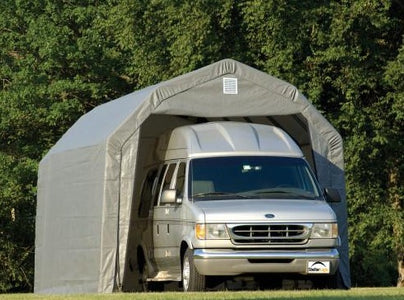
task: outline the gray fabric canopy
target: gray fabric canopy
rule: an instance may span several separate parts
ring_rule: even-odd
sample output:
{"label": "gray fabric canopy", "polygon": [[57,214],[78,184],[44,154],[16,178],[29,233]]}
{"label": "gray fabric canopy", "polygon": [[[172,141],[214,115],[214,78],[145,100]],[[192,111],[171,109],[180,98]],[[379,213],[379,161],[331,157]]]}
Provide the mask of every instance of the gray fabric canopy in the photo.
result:
{"label": "gray fabric canopy", "polygon": [[157,159],[153,154],[157,137],[165,131],[181,125],[217,120],[231,120],[275,125],[282,128],[291,135],[300,146],[314,169],[322,186],[337,188],[344,200],[331,206],[337,214],[342,245],[339,249],[341,257],[340,271],[343,285],[350,288],[350,278],[348,254],[347,220],[342,139],[330,124],[294,86],[234,60],[226,59],[189,73],[135,92],[97,107],[80,118],[63,136],[42,160],[39,165],[36,228],[35,274],[35,293],[74,293],[111,292],[122,289],[131,291],[135,278],[128,267],[134,256],[133,242],[136,238],[136,223],[131,212],[137,209],[140,183],[144,177],[143,168]]}

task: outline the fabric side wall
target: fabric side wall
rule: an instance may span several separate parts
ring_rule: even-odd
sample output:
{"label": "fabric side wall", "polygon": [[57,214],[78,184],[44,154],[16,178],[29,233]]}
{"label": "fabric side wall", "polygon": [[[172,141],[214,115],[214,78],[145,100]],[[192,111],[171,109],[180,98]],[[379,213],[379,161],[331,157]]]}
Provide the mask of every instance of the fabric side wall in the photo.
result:
{"label": "fabric side wall", "polygon": [[102,212],[102,220],[100,226],[101,229],[100,258],[98,292],[103,293],[112,293],[116,288],[114,280],[115,276],[116,267],[115,263],[117,254],[119,209],[120,167],[121,169],[121,156],[120,149],[115,147],[107,142],[106,147],[106,157],[105,168],[103,173],[105,180],[102,185],[104,190]]}
{"label": "fabric side wall", "polygon": [[100,258],[100,233],[103,192],[102,188],[103,182],[104,150],[101,145],[49,155],[41,162],[38,181],[37,227],[35,273],[35,293],[88,293],[97,292]]}
{"label": "fabric side wall", "polygon": [[347,288],[351,287],[349,260],[348,231],[348,222],[344,170],[343,147],[342,138],[329,122],[316,110],[312,106],[301,94],[300,97],[302,100],[308,103],[307,107],[302,113],[304,117],[308,120],[318,179],[322,187],[338,188],[342,201],[339,203],[329,203],[336,214],[339,228],[339,233],[341,240],[341,245],[338,250],[340,254],[340,264],[339,271],[343,281],[343,285]]}
{"label": "fabric side wall", "polygon": [[135,167],[137,164],[137,160],[139,137],[139,130],[136,130],[133,134],[122,147],[122,155],[120,181],[120,202],[119,225],[119,230],[118,234],[119,242],[119,254],[117,261],[116,281],[119,286],[122,286],[128,245],[127,246],[130,224],[130,219],[132,210],[135,178]]}

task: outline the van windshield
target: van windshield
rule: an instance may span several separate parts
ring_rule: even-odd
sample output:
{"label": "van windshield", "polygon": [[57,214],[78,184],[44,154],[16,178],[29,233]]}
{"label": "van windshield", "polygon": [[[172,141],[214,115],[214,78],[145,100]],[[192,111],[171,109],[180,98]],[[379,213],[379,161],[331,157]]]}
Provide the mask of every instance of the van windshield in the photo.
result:
{"label": "van windshield", "polygon": [[196,201],[207,200],[242,199],[246,198],[251,199],[311,199],[316,200],[323,199],[316,180],[311,171],[306,161],[301,158],[273,157],[264,156],[233,156],[229,157],[221,157],[199,158],[190,160],[189,175],[189,197]]}

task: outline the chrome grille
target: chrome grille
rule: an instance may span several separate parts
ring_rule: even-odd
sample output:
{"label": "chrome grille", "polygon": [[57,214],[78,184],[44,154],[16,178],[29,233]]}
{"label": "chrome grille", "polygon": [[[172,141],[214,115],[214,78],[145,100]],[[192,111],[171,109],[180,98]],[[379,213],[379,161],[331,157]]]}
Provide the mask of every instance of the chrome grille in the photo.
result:
{"label": "chrome grille", "polygon": [[258,225],[238,225],[230,226],[231,237],[234,244],[301,244],[305,243],[308,237],[309,229],[307,226],[300,224],[260,224]]}

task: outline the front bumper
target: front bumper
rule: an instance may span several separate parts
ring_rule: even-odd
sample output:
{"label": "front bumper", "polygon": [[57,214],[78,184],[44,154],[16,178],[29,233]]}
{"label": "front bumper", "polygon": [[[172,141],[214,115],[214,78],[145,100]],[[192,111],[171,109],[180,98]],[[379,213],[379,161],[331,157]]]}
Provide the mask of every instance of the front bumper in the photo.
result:
{"label": "front bumper", "polygon": [[308,274],[308,264],[310,261],[329,262],[329,273],[326,275],[331,275],[335,273],[338,267],[339,261],[339,252],[335,249],[322,249],[300,250],[264,250],[244,251],[225,249],[194,249],[194,263],[199,273],[203,275],[222,276],[233,276],[245,273],[287,273]]}

